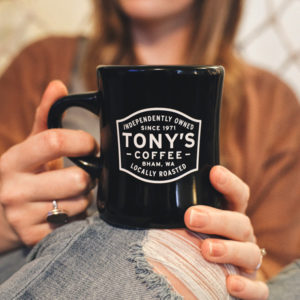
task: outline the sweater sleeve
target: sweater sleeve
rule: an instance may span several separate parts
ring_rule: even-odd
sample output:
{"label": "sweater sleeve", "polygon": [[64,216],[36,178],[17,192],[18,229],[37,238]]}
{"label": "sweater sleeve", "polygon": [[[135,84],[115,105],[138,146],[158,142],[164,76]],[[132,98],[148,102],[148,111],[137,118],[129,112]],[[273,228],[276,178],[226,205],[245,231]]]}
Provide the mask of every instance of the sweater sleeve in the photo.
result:
{"label": "sweater sleeve", "polygon": [[244,128],[247,128],[244,140],[245,163],[243,172],[245,180],[250,186],[251,196],[247,212],[253,223],[259,246],[266,248],[268,254],[264,259],[262,270],[268,278],[278,273],[282,267],[299,257],[300,253],[300,125],[300,105],[292,91],[276,77],[266,72],[255,72],[258,74],[252,76],[252,82],[247,87],[249,98],[247,102],[247,116]]}
{"label": "sweater sleeve", "polygon": [[0,155],[13,145],[20,142],[26,138],[30,132],[34,119],[35,110],[39,104],[41,96],[49,81],[55,79],[59,79],[68,85],[71,70],[76,50],[77,38],[55,37],[50,37],[34,43],[27,47],[17,56],[6,70],[0,79]]}

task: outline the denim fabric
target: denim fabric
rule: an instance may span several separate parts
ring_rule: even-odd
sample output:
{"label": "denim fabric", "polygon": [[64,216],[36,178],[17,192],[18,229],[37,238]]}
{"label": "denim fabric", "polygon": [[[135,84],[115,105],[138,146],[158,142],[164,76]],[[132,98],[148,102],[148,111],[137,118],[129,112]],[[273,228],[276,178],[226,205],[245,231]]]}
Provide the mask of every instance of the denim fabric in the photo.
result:
{"label": "denim fabric", "polygon": [[141,242],[147,234],[146,230],[123,229],[110,226],[103,221],[96,215],[85,220],[71,223],[56,230],[36,246],[28,256],[28,263],[24,266],[7,281],[0,286],[0,300],[17,299],[52,299],[107,299],[111,300],[118,299],[156,299],[157,291],[148,287],[136,278],[136,266],[130,259],[130,245]]}
{"label": "denim fabric", "polygon": [[23,247],[18,249],[17,249],[10,252],[6,253],[0,255],[0,284],[4,282],[6,280],[19,269],[26,263],[26,258],[30,250],[29,248]]}
{"label": "denim fabric", "polygon": [[[145,300],[158,298],[167,300],[183,298],[177,295],[163,277],[154,273],[145,258],[142,250],[135,252],[137,245],[142,245],[149,230],[137,230],[112,227],[100,219],[98,214],[85,220],[71,223],[56,230],[37,245],[28,255],[26,264],[16,273],[0,286],[0,300],[21,299],[25,300],[38,299],[58,299],[105,299],[111,300],[122,299]],[[268,283],[270,290],[270,300],[285,299],[293,300],[300,299],[300,261],[297,261],[284,270],[275,278]],[[15,256],[17,262],[20,252],[11,253],[11,262]]]}
{"label": "denim fabric", "polygon": [[269,290],[270,288],[270,293],[269,300],[281,300],[285,299],[292,300],[300,300],[300,259],[299,259],[285,268],[283,271],[274,278],[268,282]]}

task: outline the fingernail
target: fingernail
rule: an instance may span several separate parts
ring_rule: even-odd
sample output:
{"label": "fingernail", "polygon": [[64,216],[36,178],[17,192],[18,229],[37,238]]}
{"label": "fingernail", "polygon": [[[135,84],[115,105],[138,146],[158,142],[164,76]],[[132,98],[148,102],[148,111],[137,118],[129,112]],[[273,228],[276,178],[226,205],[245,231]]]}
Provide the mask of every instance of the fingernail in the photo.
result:
{"label": "fingernail", "polygon": [[194,210],[191,211],[189,220],[190,222],[190,226],[195,227],[203,227],[207,225],[208,223],[208,217],[207,213],[201,212],[194,209]]}
{"label": "fingernail", "polygon": [[234,278],[231,278],[231,285],[232,291],[236,292],[240,292],[244,289],[245,285],[244,281],[243,281],[240,279],[236,277],[232,277]]}
{"label": "fingernail", "polygon": [[225,184],[227,180],[226,172],[221,166],[218,171],[217,180],[217,182],[220,186],[221,185]]}
{"label": "fingernail", "polygon": [[210,242],[209,243],[209,253],[210,255],[215,257],[219,257],[224,255],[226,250],[224,245],[222,243]]}

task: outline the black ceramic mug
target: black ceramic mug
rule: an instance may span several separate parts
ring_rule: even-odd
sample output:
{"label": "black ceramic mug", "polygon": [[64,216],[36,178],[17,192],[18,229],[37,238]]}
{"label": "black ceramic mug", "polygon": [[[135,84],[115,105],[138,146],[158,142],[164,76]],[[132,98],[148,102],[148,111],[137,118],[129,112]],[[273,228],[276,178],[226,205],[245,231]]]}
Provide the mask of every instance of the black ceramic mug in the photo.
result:
{"label": "black ceramic mug", "polygon": [[209,173],[212,166],[219,163],[219,117],[224,71],[222,66],[99,66],[97,70],[99,91],[78,95],[70,95],[60,99],[52,106],[48,118],[48,128],[61,128],[62,116],[67,107],[77,106],[87,109],[100,117],[100,127],[101,153],[100,158],[92,156],[70,158],[75,164],[84,169],[93,177],[99,178],[97,205],[102,218],[112,224],[139,227],[173,228],[184,227],[184,213],[189,206],[200,204],[221,208],[223,198],[214,190],[209,181]]}

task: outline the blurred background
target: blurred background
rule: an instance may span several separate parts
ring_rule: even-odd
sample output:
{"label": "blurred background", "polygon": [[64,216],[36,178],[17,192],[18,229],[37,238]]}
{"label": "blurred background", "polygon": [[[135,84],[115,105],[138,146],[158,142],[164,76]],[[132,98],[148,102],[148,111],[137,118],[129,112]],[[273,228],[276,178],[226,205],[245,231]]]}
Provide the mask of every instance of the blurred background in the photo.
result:
{"label": "blurred background", "polygon": [[[246,0],[246,6],[237,41],[237,49],[244,59],[253,64],[266,69],[278,75],[293,88],[300,100],[300,0]],[[29,43],[49,35],[76,35],[80,34],[87,35],[91,32],[91,0],[0,0],[0,76],[16,54]]]}

